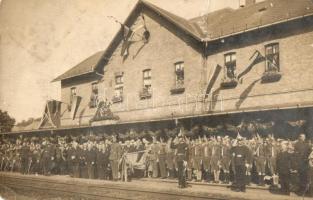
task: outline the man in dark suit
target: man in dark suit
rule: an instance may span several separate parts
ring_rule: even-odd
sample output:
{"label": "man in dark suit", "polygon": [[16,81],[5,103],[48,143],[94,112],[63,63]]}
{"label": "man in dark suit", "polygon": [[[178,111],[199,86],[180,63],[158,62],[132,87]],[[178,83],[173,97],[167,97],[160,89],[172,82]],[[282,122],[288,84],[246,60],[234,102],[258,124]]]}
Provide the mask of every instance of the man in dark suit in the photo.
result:
{"label": "man in dark suit", "polygon": [[309,167],[308,163],[308,159],[310,152],[310,147],[308,143],[306,142],[306,138],[305,134],[300,134],[299,137],[298,141],[296,142],[294,147],[295,153],[298,157],[300,161],[299,165],[299,169],[298,173],[300,182],[299,189],[299,194],[301,194],[304,192],[305,192],[308,181],[308,171]]}
{"label": "man in dark suit", "polygon": [[112,138],[112,142],[110,150],[110,154],[109,158],[112,171],[112,173],[113,181],[117,181],[119,177],[118,178],[119,166],[119,162],[122,156],[122,147],[117,141],[117,139],[114,135]]}
{"label": "man in dark suit", "polygon": [[95,179],[95,174],[96,158],[96,153],[95,149],[94,149],[92,144],[89,142],[87,147],[86,156],[87,168],[88,174],[88,178],[91,179]]}
{"label": "man in dark suit", "polygon": [[248,147],[244,145],[244,143],[243,138],[239,137],[237,138],[238,142],[238,145],[232,148],[232,153],[231,151],[232,159],[232,163],[234,164],[235,174],[235,188],[237,192],[245,192],[246,188],[246,183],[245,179],[246,175],[246,169],[249,168],[249,161],[251,160],[249,151]]}
{"label": "man in dark suit", "polygon": [[290,153],[288,153],[288,149],[287,142],[283,142],[281,146],[281,151],[282,152],[278,153],[276,162],[277,170],[281,187],[281,191],[283,194],[290,195],[290,178],[291,172],[290,174],[291,166],[291,160]]}
{"label": "man in dark suit", "polygon": [[178,182],[179,188],[185,188],[186,186],[186,176],[187,154],[188,146],[183,137],[181,135],[177,144],[171,144],[172,148],[176,149],[177,160],[178,170]]}

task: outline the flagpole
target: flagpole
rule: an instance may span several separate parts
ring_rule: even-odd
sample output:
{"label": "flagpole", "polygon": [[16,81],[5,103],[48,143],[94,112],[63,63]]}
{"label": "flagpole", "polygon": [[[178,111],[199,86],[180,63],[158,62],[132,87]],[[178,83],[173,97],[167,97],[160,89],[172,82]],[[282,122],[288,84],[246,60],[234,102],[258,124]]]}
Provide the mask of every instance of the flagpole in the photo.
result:
{"label": "flagpole", "polygon": [[130,31],[137,35],[141,37],[143,37],[141,35],[135,32],[133,32],[133,31],[130,27],[126,26],[126,25],[118,20],[113,16],[107,16],[107,17],[112,19],[117,23],[124,27],[129,28],[127,29],[132,30]]}

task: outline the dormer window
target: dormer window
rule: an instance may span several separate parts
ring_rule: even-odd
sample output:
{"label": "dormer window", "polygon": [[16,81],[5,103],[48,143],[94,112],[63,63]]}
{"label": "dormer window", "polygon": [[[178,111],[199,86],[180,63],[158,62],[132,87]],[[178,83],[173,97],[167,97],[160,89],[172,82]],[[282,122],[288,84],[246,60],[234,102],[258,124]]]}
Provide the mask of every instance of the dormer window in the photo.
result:
{"label": "dormer window", "polygon": [[272,43],[265,46],[265,52],[266,62],[265,71],[272,71],[276,72],[280,71],[279,54],[279,44],[277,43]]}

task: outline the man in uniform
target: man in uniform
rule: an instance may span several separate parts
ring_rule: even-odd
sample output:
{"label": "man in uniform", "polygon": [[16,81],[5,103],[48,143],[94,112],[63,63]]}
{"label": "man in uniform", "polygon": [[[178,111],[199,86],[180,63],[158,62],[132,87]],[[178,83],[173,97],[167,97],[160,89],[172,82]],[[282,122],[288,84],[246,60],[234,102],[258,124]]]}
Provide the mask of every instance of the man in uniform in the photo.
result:
{"label": "man in uniform", "polygon": [[171,139],[169,139],[167,144],[166,147],[166,163],[168,171],[168,176],[170,179],[174,178],[175,166],[175,157],[174,153],[175,153],[174,149],[172,149],[171,144]]}
{"label": "man in uniform", "polygon": [[80,162],[80,174],[81,178],[88,178],[87,160],[87,144],[85,140],[80,141],[83,142],[80,146],[80,158],[79,156]]}
{"label": "man in uniform", "polygon": [[224,178],[223,183],[228,184],[230,180],[230,162],[231,158],[230,151],[230,142],[228,137],[224,137],[223,141],[222,139],[221,152],[221,169],[223,170]]}
{"label": "man in uniform", "polygon": [[90,179],[95,179],[95,174],[96,158],[96,152],[93,147],[92,143],[89,142],[87,145],[86,158],[87,165],[88,177]]}
{"label": "man in uniform", "polygon": [[[267,163],[271,174],[273,179],[273,185],[277,185],[278,183],[277,177],[276,162],[278,152],[277,149],[276,141],[273,139],[266,139],[268,140],[268,144],[265,149],[266,163]],[[286,149],[287,151],[287,148]]]}
{"label": "man in uniform", "polygon": [[119,177],[118,178],[119,166],[119,162],[122,156],[122,147],[117,141],[117,139],[114,135],[112,138],[112,142],[110,152],[110,154],[109,158],[112,171],[112,173],[113,181],[117,181]]}
{"label": "man in uniform", "polygon": [[29,158],[30,150],[28,146],[27,147],[27,143],[28,142],[24,141],[20,150],[21,162],[21,173],[23,174],[27,174],[28,170],[28,166]]}
{"label": "man in uniform", "polygon": [[217,138],[217,140],[213,140],[214,142],[212,148],[211,166],[212,172],[213,170],[214,178],[214,183],[219,183],[220,168],[221,154],[221,139],[219,135]]}
{"label": "man in uniform", "polygon": [[299,184],[299,189],[298,193],[302,195],[303,192],[305,192],[308,181],[308,167],[309,167],[308,163],[308,159],[310,152],[310,147],[308,143],[306,142],[306,138],[305,134],[300,134],[299,137],[298,141],[296,142],[294,147],[295,153],[299,158],[300,159],[298,175],[299,175],[300,185]]}
{"label": "man in uniform", "polygon": [[248,147],[244,145],[243,140],[243,138],[239,137],[237,138],[238,142],[238,145],[232,148],[232,152],[231,153],[233,162],[232,160],[233,165],[234,163],[235,177],[235,187],[236,191],[238,191],[245,192],[246,186],[245,180],[246,170],[249,164],[248,163],[250,159],[249,156],[249,151]]}
{"label": "man in uniform", "polygon": [[101,144],[98,144],[96,153],[96,157],[97,163],[96,161],[97,177],[99,179],[105,179],[105,176],[107,168],[108,160],[108,152],[104,143],[99,143]]}
{"label": "man in uniform", "polygon": [[265,147],[267,144],[265,139],[264,141],[261,137],[257,142],[256,147],[254,154],[254,158],[256,169],[258,176],[258,183],[260,186],[264,186],[265,169],[266,163]]}
{"label": "man in uniform", "polygon": [[167,177],[166,166],[166,142],[165,144],[162,138],[160,138],[161,142],[160,140],[159,149],[158,156],[160,172],[161,178],[164,179]]}
{"label": "man in uniform", "polygon": [[157,178],[159,174],[158,173],[159,169],[158,164],[158,156],[159,148],[160,148],[158,143],[155,137],[153,137],[153,143],[151,145],[151,155],[150,160],[152,167],[152,176],[153,178]]}
{"label": "man in uniform", "polygon": [[43,143],[42,161],[42,165],[43,175],[50,175],[51,172],[52,162],[54,159],[54,155],[53,148],[51,148],[51,145],[49,140],[45,139]]}
{"label": "man in uniform", "polygon": [[68,155],[69,165],[71,169],[72,170],[70,170],[74,178],[80,178],[80,171],[79,167],[80,157],[80,151],[78,147],[78,143],[75,141],[72,142],[72,146],[68,151]]}
{"label": "man in uniform", "polygon": [[205,142],[204,140],[202,151],[203,149],[202,158],[203,165],[204,171],[204,180],[209,183],[211,174],[210,165],[212,153],[212,147],[210,142],[206,137],[204,138]]}
{"label": "man in uniform", "polygon": [[172,144],[172,148],[178,149],[177,150],[177,155],[178,173],[178,182],[179,188],[185,188],[186,186],[186,172],[187,158],[186,158],[188,146],[182,136],[179,137],[179,142],[176,144]]}
{"label": "man in uniform", "polygon": [[290,155],[287,150],[288,150],[287,142],[283,142],[281,147],[282,151],[277,155],[277,161],[276,159],[277,165],[277,170],[279,175],[279,179],[281,187],[281,192],[284,194],[289,195],[290,193],[290,178],[291,162]]}
{"label": "man in uniform", "polygon": [[202,150],[202,143],[201,138],[198,138],[195,142],[193,150],[193,167],[196,178],[196,181],[201,181],[202,179]]}

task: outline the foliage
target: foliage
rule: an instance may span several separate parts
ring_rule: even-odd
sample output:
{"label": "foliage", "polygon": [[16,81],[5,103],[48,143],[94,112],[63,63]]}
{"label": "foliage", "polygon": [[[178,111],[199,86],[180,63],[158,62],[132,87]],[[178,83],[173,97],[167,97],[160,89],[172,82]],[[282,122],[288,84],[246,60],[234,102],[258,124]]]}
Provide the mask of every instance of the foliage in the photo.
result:
{"label": "foliage", "polygon": [[0,132],[10,132],[13,127],[15,123],[15,119],[11,117],[10,116],[7,112],[8,111],[4,111],[0,110]]}
{"label": "foliage", "polygon": [[31,124],[35,121],[37,121],[41,119],[42,118],[35,118],[31,117],[26,120],[23,120],[20,122],[16,124],[16,126],[20,126],[25,127]]}

